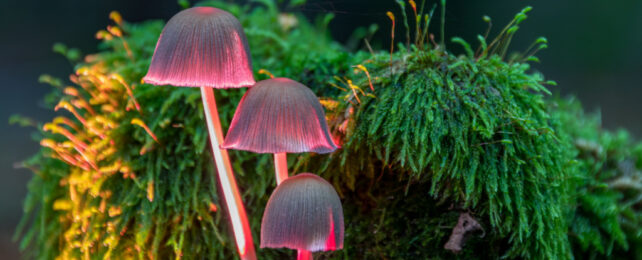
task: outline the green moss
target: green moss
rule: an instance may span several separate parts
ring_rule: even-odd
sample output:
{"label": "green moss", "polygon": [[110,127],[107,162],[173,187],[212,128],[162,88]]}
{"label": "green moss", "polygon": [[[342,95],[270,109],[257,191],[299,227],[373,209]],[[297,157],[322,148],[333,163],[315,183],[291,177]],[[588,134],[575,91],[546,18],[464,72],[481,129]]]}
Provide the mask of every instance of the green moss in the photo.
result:
{"label": "green moss", "polygon": [[[381,185],[380,189],[397,189],[396,196],[401,200],[411,199],[408,203],[419,203],[411,192],[417,192],[424,196],[426,211],[416,215],[389,211],[388,204],[354,198],[345,200],[367,209],[358,213],[366,216],[386,210],[383,221],[406,222],[432,220],[432,225],[417,227],[414,235],[403,233],[395,237],[396,225],[383,225],[383,234],[393,241],[401,241],[407,248],[401,257],[406,259],[426,255],[439,255],[449,234],[448,230],[434,233],[438,225],[453,227],[457,222],[447,208],[471,211],[492,230],[478,246],[494,251],[488,255],[533,258],[566,258],[571,256],[565,233],[567,229],[562,206],[567,195],[564,183],[570,171],[571,153],[553,129],[560,123],[549,115],[544,96],[544,80],[540,75],[527,73],[529,66],[523,63],[506,63],[497,55],[479,59],[471,56],[455,56],[437,49],[400,51],[394,53],[391,70],[388,53],[372,56],[369,70],[375,85],[374,98],[363,97],[350,118],[352,126],[342,150],[328,158],[328,162],[317,169],[341,188],[341,194],[372,192],[370,185],[387,175],[396,182]],[[369,252],[358,252],[356,248],[376,248],[370,239],[355,247],[348,245],[347,251],[357,258],[375,257]],[[380,219],[348,218],[351,224],[366,227],[375,225]],[[466,257],[474,257],[480,251],[472,249]],[[428,245],[405,240],[434,241]],[[365,208],[362,203],[378,205]],[[435,212],[429,212],[431,208],[440,208]]]}
{"label": "green moss", "polygon": [[[313,171],[334,183],[342,198],[346,219],[345,250],[316,254],[320,259],[531,258],[561,259],[575,257],[640,255],[640,190],[616,188],[609,183],[624,176],[638,176],[642,167],[642,145],[634,145],[627,135],[604,132],[592,117],[583,115],[577,103],[550,100],[543,76],[531,72],[525,60],[537,60],[530,53],[505,59],[507,46],[528,9],[522,10],[494,41],[480,35],[481,47],[475,52],[462,39],[452,39],[463,46],[467,55],[456,56],[430,43],[426,34],[418,35],[416,44],[388,53],[348,52],[327,36],[326,26],[331,16],[325,16],[312,26],[301,15],[293,14],[298,23],[292,28],[279,23],[280,12],[271,0],[251,7],[217,2],[203,2],[234,12],[246,29],[256,71],[262,69],[303,82],[324,98],[329,124],[342,149],[330,155],[290,155],[292,172]],[[100,53],[86,57],[69,83],[46,76],[41,79],[56,89],[46,100],[54,105],[64,100],[82,116],[85,124],[68,113],[49,122],[39,138],[45,148],[24,164],[35,171],[25,203],[25,214],[17,235],[22,238],[21,246],[32,258],[143,258],[228,259],[234,255],[234,248],[216,186],[198,89],[141,85],[163,22],[152,21],[138,24],[117,24],[125,33],[122,39],[105,31]],[[232,159],[256,241],[263,209],[275,184],[271,156],[232,151]],[[473,234],[458,256],[443,248],[461,212],[469,212],[483,225],[485,236]],[[216,91],[223,127],[227,128],[243,90]],[[290,258],[293,251],[260,249],[258,253],[264,259]],[[577,144],[581,139],[602,148],[598,154]],[[64,128],[79,140],[73,142],[59,133]],[[617,166],[625,161],[635,170],[623,172]],[[84,155],[78,154],[79,141],[90,147]],[[87,100],[94,113],[82,107],[81,99]],[[59,44],[55,49],[67,56],[67,48]],[[544,39],[537,39],[535,49],[543,48]],[[17,123],[31,125],[31,121],[12,118]],[[77,60],[75,51],[69,60]],[[257,79],[268,77],[257,73]]]}
{"label": "green moss", "polygon": [[638,259],[642,257],[642,164],[642,156],[639,152],[640,143],[635,143],[626,131],[611,132],[601,129],[599,115],[585,114],[576,99],[555,101],[555,111],[561,120],[563,128],[572,137],[579,168],[573,182],[575,193],[570,215],[568,219],[570,240],[573,244],[576,259],[595,259],[611,256],[617,258],[633,258]]}

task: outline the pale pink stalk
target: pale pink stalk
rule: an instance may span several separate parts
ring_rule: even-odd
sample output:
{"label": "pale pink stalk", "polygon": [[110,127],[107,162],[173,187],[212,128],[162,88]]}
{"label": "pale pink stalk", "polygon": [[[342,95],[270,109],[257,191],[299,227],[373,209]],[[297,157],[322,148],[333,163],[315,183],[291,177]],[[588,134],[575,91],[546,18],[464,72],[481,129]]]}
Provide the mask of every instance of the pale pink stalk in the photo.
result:
{"label": "pale pink stalk", "polygon": [[220,182],[227,207],[227,211],[230,216],[237,246],[237,249],[241,259],[256,259],[252,236],[248,220],[236,182],[227,151],[219,146],[223,141],[223,136],[222,129],[218,113],[213,89],[202,86],[201,91],[206,117],[207,125],[212,151],[217,169],[219,182]]}
{"label": "pale pink stalk", "polygon": [[210,7],[194,7],[180,12],[171,18],[163,30],[157,44],[148,73],[143,79],[145,83],[160,85],[167,85],[193,87],[201,87],[201,92],[208,131],[212,147],[212,152],[216,165],[218,177],[227,209],[231,221],[238,252],[241,259],[257,259],[248,220],[235,179],[227,151],[219,146],[223,143],[223,133],[217,109],[213,88],[232,88],[249,87],[255,83],[253,76],[248,44],[242,27],[237,19],[229,13],[222,10]]}
{"label": "pale pink stalk", "polygon": [[313,260],[313,256],[311,252],[306,250],[298,250],[297,253],[297,260]]}
{"label": "pale pink stalk", "polygon": [[275,153],[274,155],[275,167],[275,173],[276,177],[277,185],[289,177],[288,171],[287,158],[287,154],[285,153]]}

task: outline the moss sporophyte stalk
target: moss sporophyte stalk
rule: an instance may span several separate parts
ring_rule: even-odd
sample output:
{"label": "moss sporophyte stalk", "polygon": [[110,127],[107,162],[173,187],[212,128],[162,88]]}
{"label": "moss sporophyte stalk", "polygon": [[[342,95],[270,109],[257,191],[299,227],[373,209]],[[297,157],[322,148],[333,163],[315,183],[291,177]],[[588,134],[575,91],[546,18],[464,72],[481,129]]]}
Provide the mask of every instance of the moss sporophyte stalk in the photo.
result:
{"label": "moss sporophyte stalk", "polygon": [[[642,147],[625,131],[610,132],[600,128],[599,116],[585,113],[576,99],[555,97],[545,86],[555,85],[530,69],[529,62],[539,62],[533,53],[546,47],[546,38],[541,38],[520,54],[510,55],[507,48],[530,8],[523,9],[493,38],[487,31],[477,37],[475,47],[460,38],[443,39],[445,9],[411,1],[394,12],[395,22],[408,30],[394,38],[399,43],[391,50],[347,51],[327,35],[328,14],[312,25],[299,13],[283,13],[272,0],[246,5],[207,1],[202,4],[231,12],[244,28],[255,72],[264,69],[279,77],[289,77],[312,89],[324,107],[331,139],[342,148],[330,154],[290,154],[292,173],[314,172],[331,184],[341,200],[345,225],[343,250],[314,253],[319,259],[419,259],[434,258],[495,259],[499,257],[537,259],[642,258],[641,209]],[[216,180],[199,89],[154,86],[140,82],[148,70],[164,22],[127,23],[116,13],[111,14],[114,24],[99,32],[101,52],[82,58],[78,51],[59,44],[54,48],[76,66],[73,75],[64,80],[45,75],[39,79],[54,89],[44,100],[61,115],[42,125],[20,116],[10,118],[13,123],[38,126],[39,153],[21,164],[34,172],[24,206],[25,214],[15,236],[27,256],[40,259],[169,258],[198,259],[229,259],[238,255],[232,227]],[[271,155],[229,150],[230,161],[247,213],[249,226],[257,242],[264,210],[275,187],[274,167]],[[245,90],[218,90],[216,97],[222,129],[227,129]],[[257,249],[260,259],[294,258],[290,249]],[[463,54],[452,53],[446,46],[461,45]],[[267,76],[256,73],[257,81]]]}

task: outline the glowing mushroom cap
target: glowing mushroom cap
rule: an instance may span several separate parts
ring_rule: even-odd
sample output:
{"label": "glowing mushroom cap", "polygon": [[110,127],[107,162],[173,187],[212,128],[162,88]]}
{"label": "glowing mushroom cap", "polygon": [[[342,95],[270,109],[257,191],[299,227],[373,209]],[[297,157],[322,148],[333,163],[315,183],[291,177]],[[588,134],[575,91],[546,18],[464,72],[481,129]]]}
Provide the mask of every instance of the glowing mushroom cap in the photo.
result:
{"label": "glowing mushroom cap", "polygon": [[264,213],[261,226],[261,248],[280,248],[284,247],[297,250],[318,251],[334,250],[343,248],[344,228],[343,212],[340,200],[332,185],[317,175],[308,173],[303,173],[284,180],[271,195]]}
{"label": "glowing mushroom cap", "polygon": [[328,153],[334,151],[337,147],[330,136],[323,108],[315,94],[308,88],[302,84],[293,80],[285,78],[274,78],[261,81],[247,91],[238,106],[222,147],[228,149],[246,150],[258,153],[296,153],[305,152]]}
{"label": "glowing mushroom cap", "polygon": [[147,75],[143,78],[144,82],[157,85],[167,85],[197,87],[230,88],[236,88],[250,86],[255,83],[253,76],[248,44],[241,24],[232,14],[213,7],[193,7],[180,12],[171,18],[163,30],[159,39]]}

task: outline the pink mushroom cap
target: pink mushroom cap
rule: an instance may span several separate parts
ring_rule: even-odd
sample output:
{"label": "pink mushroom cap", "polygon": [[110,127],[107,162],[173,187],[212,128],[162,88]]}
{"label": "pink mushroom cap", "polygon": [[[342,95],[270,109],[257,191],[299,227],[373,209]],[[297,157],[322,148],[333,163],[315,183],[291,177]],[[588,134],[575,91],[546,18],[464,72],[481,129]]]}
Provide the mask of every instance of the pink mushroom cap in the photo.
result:
{"label": "pink mushroom cap", "polygon": [[315,94],[307,87],[300,83],[287,78],[274,78],[258,82],[246,92],[238,106],[222,147],[228,149],[244,150],[259,153],[298,153],[305,152],[328,153],[338,149],[330,136],[323,108]]}
{"label": "pink mushroom cap", "polygon": [[313,252],[343,249],[344,231],[344,223],[343,212],[340,199],[332,185],[322,178],[314,174],[308,173],[302,173],[285,180],[279,184],[270,197],[262,219],[260,248],[288,248],[298,250],[305,250]]}
{"label": "pink mushroom cap", "polygon": [[255,83],[253,76],[250,53],[246,37],[240,22],[230,13],[213,7],[194,7],[179,12],[170,19],[164,28],[157,43],[147,75],[142,79],[146,83],[157,85],[168,85],[194,87],[233,88],[248,87]]}

